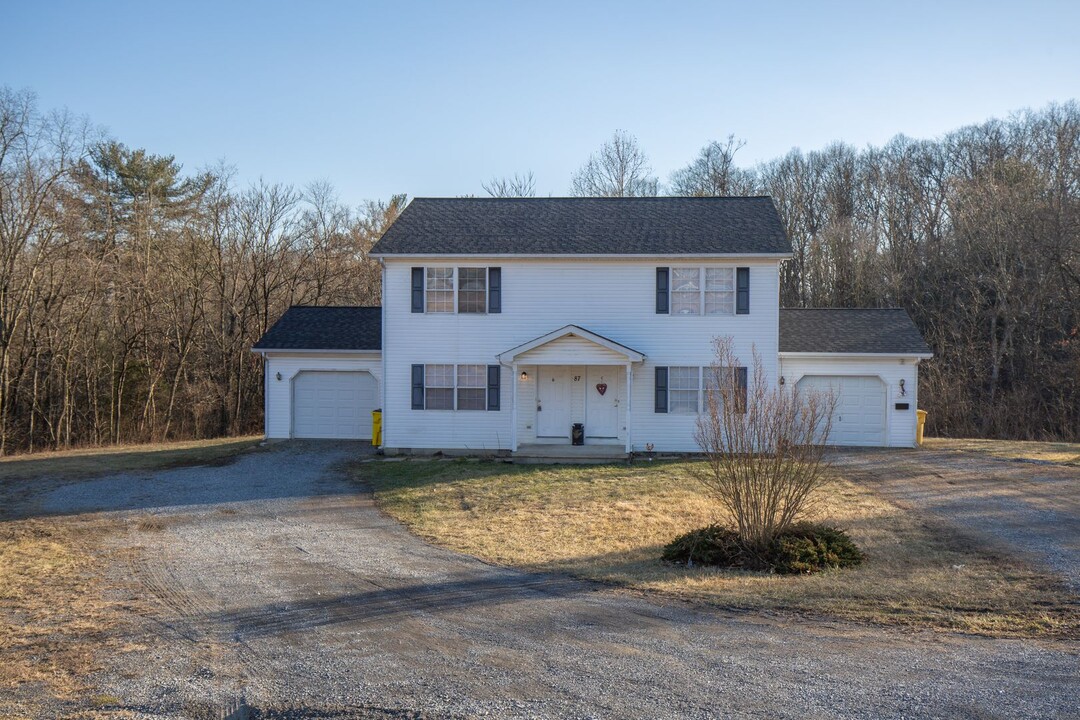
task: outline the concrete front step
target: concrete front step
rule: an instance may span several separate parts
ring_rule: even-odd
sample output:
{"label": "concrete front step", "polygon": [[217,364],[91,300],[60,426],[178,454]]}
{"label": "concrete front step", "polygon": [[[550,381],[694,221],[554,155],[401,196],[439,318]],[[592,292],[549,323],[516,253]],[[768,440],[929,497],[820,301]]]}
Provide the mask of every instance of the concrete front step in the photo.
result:
{"label": "concrete front step", "polygon": [[620,462],[629,459],[623,445],[588,445],[577,446],[562,444],[533,444],[519,446],[518,450],[512,454],[512,462],[524,464],[598,464]]}

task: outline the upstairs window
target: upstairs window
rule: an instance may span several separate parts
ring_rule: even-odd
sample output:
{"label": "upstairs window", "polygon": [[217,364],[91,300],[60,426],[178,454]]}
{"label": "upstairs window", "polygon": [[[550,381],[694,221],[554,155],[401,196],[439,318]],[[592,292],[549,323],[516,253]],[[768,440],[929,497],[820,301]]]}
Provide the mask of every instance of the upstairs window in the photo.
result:
{"label": "upstairs window", "polygon": [[426,268],[426,313],[454,313],[454,268]]}
{"label": "upstairs window", "polygon": [[704,303],[706,315],[733,315],[735,310],[735,293],[734,268],[705,268],[705,286]]}
{"label": "upstairs window", "polygon": [[670,268],[657,268],[657,297],[656,314],[691,315],[726,315],[745,314],[749,312],[749,269],[728,267],[674,267]]}
{"label": "upstairs window", "polygon": [[411,273],[411,313],[424,313],[497,314],[502,312],[502,275],[500,267],[413,267]]}
{"label": "upstairs window", "polygon": [[487,268],[458,268],[458,313],[478,313],[482,314],[487,312]]}
{"label": "upstairs window", "polygon": [[671,286],[671,314],[680,315],[700,315],[700,269],[695,267],[673,267],[672,271]]}

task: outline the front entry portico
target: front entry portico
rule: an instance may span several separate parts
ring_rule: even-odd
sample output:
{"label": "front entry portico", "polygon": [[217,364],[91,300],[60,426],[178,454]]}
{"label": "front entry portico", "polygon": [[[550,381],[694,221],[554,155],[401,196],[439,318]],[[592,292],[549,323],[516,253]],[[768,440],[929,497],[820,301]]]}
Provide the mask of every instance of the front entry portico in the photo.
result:
{"label": "front entry portico", "polygon": [[584,445],[623,448],[627,454],[631,450],[630,419],[634,366],[644,361],[645,355],[614,341],[572,324],[498,355],[500,362],[511,367],[515,381],[512,396],[513,415],[512,448],[516,453],[520,446],[571,445],[573,426],[578,423],[584,425]]}

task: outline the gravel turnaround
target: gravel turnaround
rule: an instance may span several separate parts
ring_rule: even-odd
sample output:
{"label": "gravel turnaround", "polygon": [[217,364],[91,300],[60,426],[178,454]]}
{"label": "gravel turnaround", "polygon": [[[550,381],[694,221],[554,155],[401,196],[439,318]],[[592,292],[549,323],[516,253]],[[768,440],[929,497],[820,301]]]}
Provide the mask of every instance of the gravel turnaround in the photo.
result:
{"label": "gravel turnaround", "polygon": [[1029,559],[1064,578],[1074,591],[1080,594],[1080,467],[1037,461],[1003,459],[981,454],[944,450],[846,449],[834,452],[835,466],[849,477],[869,485],[889,498],[928,514],[1007,552],[1024,554]]}
{"label": "gravel turnaround", "polygon": [[130,531],[113,539],[112,581],[142,609],[131,613],[130,641],[141,649],[106,659],[92,681],[99,693],[118,698],[137,717],[265,717],[718,718],[1080,718],[1080,662],[1077,645],[897,631],[832,622],[723,613],[679,603],[665,603],[567,578],[502,569],[428,545],[377,511],[368,495],[345,478],[341,463],[369,451],[365,446],[339,443],[286,443],[239,457],[233,464],[108,477],[62,486],[39,496],[33,510],[41,514],[105,511],[129,519]]}

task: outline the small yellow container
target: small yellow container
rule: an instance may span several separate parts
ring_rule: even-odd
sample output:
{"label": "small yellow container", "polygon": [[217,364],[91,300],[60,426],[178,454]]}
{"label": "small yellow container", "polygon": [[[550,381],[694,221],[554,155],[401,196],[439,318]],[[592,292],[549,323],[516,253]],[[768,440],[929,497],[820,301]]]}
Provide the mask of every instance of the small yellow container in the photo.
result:
{"label": "small yellow container", "polygon": [[923,444],[924,432],[924,428],[927,415],[927,411],[921,410],[917,410],[917,423],[916,438],[917,444],[921,446]]}
{"label": "small yellow container", "polygon": [[[381,447],[382,443],[382,414],[381,410],[372,411],[372,447]],[[921,443],[921,424],[919,437]]]}

